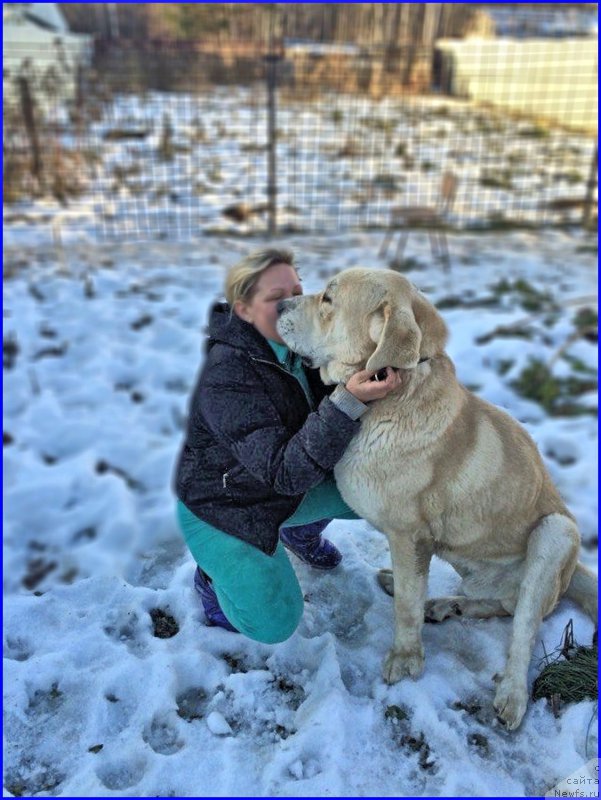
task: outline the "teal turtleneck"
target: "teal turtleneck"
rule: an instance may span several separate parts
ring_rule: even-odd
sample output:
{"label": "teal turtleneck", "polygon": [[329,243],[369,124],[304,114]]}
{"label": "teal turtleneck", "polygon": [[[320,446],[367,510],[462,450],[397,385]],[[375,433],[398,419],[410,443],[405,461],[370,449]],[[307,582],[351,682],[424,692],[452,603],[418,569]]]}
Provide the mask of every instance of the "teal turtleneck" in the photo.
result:
{"label": "teal turtleneck", "polygon": [[304,390],[311,407],[314,408],[314,401],[305,371],[302,364],[301,357],[297,354],[293,352],[284,344],[267,339],[279,362],[284,368],[299,380]]}

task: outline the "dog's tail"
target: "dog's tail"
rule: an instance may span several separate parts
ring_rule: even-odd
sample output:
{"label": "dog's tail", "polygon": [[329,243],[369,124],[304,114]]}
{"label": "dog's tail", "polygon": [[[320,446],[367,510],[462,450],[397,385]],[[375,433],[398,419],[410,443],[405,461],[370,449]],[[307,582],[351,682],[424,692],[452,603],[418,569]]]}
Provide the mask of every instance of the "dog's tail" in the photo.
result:
{"label": "dog's tail", "polygon": [[597,577],[593,572],[582,564],[578,562],[568,587],[566,591],[565,596],[580,605],[583,610],[593,621],[597,627]]}

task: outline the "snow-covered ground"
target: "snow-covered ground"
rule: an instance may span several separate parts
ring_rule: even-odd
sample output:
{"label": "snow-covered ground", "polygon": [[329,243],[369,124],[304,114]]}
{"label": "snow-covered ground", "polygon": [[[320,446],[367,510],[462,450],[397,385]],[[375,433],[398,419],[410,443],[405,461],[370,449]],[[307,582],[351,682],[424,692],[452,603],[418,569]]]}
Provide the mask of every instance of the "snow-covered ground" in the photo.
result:
{"label": "snow-covered ground", "polygon": [[[17,225],[5,232],[4,335],[4,468],[5,472],[4,613],[5,794],[64,796],[540,796],[597,754],[594,702],[564,707],[556,720],[544,700],[530,705],[521,729],[509,734],[496,723],[492,710],[493,675],[503,669],[511,620],[456,620],[425,628],[426,669],[421,679],[388,686],[381,679],[381,663],[392,639],[393,603],[376,585],[376,570],[389,564],[386,539],[364,522],[332,521],[327,533],[345,555],[340,568],[323,574],[294,562],[307,600],[299,630],[283,645],[263,645],[207,625],[191,584],[194,565],[177,529],[170,481],[198,363],[209,304],[219,295],[227,266],[264,241],[208,236],[188,243],[98,244],[84,237],[65,238],[62,271],[46,234],[35,239]],[[412,234],[407,251],[414,268],[406,274],[440,307],[452,333],[449,348],[461,380],[485,398],[508,409],[532,433],[559,488],[581,525],[584,562],[596,566],[597,424],[594,414],[552,418],[535,402],[519,396],[511,385],[532,355],[552,364],[556,375],[575,375],[597,368],[597,345],[580,338],[560,351],[574,330],[573,317],[581,306],[595,306],[597,286],[595,244],[578,233],[449,236],[454,269],[449,276],[432,264],[426,235]],[[284,242],[296,250],[306,293],[320,289],[328,276],[350,265],[387,266],[376,257],[381,235],[359,233],[327,237],[291,237]],[[565,600],[539,630],[530,672],[532,682],[544,653],[554,650],[570,617],[578,642],[589,643],[593,625],[573,604]],[[556,299],[560,309],[534,314],[520,306],[519,278]],[[434,558],[428,595],[451,594],[459,579],[450,567]],[[156,608],[175,620],[178,632],[170,638],[155,638],[150,612]],[[478,337],[525,319],[529,338],[500,334],[479,345]],[[596,392],[577,399],[591,409],[596,407]],[[504,278],[513,289],[493,290]]]}

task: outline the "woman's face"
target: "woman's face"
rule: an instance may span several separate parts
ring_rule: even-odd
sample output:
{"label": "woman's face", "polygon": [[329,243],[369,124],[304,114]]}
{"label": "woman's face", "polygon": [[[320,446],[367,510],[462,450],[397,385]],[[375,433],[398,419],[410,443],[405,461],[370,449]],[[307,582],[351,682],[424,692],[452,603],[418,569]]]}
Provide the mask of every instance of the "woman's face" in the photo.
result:
{"label": "woman's face", "polygon": [[294,267],[285,263],[276,263],[267,268],[261,275],[255,287],[255,292],[249,304],[238,300],[234,305],[234,312],[240,317],[251,324],[266,338],[284,344],[276,329],[276,323],[278,318],[277,305],[280,300],[302,294],[302,287]]}

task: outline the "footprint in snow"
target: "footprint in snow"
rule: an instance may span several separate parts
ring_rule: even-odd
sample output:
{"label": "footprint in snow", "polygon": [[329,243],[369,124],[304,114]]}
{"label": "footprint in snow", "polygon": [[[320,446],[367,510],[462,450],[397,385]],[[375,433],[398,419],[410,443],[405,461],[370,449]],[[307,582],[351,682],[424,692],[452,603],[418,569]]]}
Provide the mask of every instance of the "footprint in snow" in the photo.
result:
{"label": "footprint in snow", "polygon": [[26,661],[33,655],[34,649],[29,642],[22,638],[18,637],[13,638],[7,635],[5,642],[3,653],[4,658],[19,661]]}
{"label": "footprint in snow", "polygon": [[112,691],[105,692],[104,697],[105,705],[101,708],[103,719],[101,728],[104,732],[105,736],[115,735],[121,732],[127,728],[134,713],[137,707],[137,700],[131,697],[128,690],[124,689],[122,694]]}
{"label": "footprint in snow", "polygon": [[144,742],[147,742],[154,752],[164,755],[170,755],[176,753],[184,747],[185,743],[179,736],[177,728],[177,722],[174,711],[163,714],[156,714],[144,730],[143,735]]}
{"label": "footprint in snow", "polygon": [[145,775],[147,767],[146,760],[140,757],[133,759],[116,759],[100,765],[96,770],[97,777],[108,790],[117,791],[132,787],[139,783]]}
{"label": "footprint in snow", "polygon": [[146,643],[142,640],[146,629],[146,622],[142,623],[141,619],[135,610],[116,609],[109,614],[107,618],[107,622],[103,629],[106,635],[116,642],[125,644],[129,651],[133,654],[139,657],[143,657],[147,655],[148,648]]}

